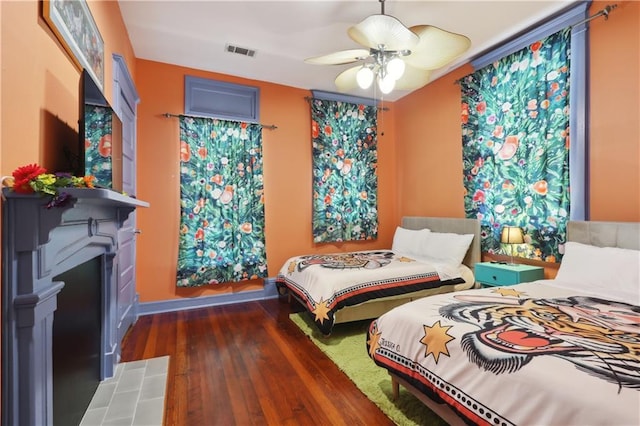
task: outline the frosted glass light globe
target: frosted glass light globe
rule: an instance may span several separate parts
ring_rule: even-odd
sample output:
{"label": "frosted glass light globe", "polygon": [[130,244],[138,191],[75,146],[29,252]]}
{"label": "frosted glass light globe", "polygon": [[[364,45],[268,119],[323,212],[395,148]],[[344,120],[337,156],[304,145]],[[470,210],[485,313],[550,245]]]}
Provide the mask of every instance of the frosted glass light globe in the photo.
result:
{"label": "frosted glass light globe", "polygon": [[401,78],[405,70],[405,64],[403,60],[399,57],[395,57],[388,63],[386,68],[388,75],[392,77],[395,81]]}
{"label": "frosted glass light globe", "polygon": [[373,82],[374,76],[374,72],[368,67],[364,66],[357,72],[356,77],[357,83],[360,88],[365,89],[369,88]]}
{"label": "frosted glass light globe", "polygon": [[397,81],[390,75],[388,74],[382,78],[378,77],[378,83],[380,91],[384,94],[388,94],[389,93],[394,89],[395,85],[395,81]]}

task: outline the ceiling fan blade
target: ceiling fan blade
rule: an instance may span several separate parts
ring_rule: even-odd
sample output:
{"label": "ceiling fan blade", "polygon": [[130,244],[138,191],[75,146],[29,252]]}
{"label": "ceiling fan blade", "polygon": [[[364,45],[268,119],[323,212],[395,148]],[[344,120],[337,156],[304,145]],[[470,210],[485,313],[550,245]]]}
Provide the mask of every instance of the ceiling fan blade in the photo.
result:
{"label": "ceiling fan blade", "polygon": [[420,68],[430,70],[440,68],[452,61],[463,53],[470,47],[471,43],[470,39],[463,35],[446,31],[436,27],[428,25],[418,25],[410,28],[410,30],[419,36],[419,42],[409,55],[403,58],[407,64]]}
{"label": "ceiling fan blade", "polygon": [[339,74],[336,78],[335,81],[336,88],[341,92],[347,92],[359,88],[357,82],[356,75],[359,70],[362,66],[357,66],[348,69]]}
{"label": "ceiling fan blade", "polygon": [[432,71],[414,67],[408,64],[406,64],[404,73],[400,79],[396,81],[395,90],[414,90],[424,86],[430,81],[431,72]]}
{"label": "ceiling fan blade", "polygon": [[348,50],[340,51],[320,56],[308,58],[304,60],[305,63],[321,65],[337,65],[350,63],[367,58],[370,54],[369,50],[363,49],[352,49]]}
{"label": "ceiling fan blade", "polygon": [[420,41],[417,35],[405,26],[396,18],[388,15],[371,15],[356,25],[348,28],[348,35],[356,42],[367,47],[377,49],[384,45],[384,50],[398,50],[413,49]]}

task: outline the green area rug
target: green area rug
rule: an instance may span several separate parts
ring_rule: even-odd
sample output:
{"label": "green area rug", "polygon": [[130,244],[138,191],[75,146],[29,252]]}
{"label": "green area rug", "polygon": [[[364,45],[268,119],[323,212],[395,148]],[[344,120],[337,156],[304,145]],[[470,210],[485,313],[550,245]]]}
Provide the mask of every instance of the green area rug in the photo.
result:
{"label": "green area rug", "polygon": [[368,355],[366,348],[366,331],[371,321],[361,321],[336,325],[329,337],[324,337],[313,324],[306,314],[300,313],[290,314],[290,318],[311,340],[323,352],[355,383],[357,387],[393,421],[399,425],[431,425],[444,426],[446,423],[401,386],[399,398],[395,401],[391,401],[392,393],[391,380],[386,370],[376,365]]}

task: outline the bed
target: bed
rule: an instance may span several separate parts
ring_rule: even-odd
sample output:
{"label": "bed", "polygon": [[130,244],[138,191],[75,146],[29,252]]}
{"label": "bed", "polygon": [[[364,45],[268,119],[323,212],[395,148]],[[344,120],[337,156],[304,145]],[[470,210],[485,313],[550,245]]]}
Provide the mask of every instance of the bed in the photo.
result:
{"label": "bed", "polygon": [[[404,217],[396,230],[391,250],[372,250],[356,252],[316,255],[294,256],[286,261],[276,277],[276,284],[280,293],[297,299],[311,315],[318,329],[328,336],[335,324],[374,318],[395,307],[412,300],[429,295],[472,288],[475,284],[473,272],[474,265],[480,260],[480,224],[476,219],[424,217]],[[443,248],[434,253],[437,247]],[[449,257],[440,254],[445,252]]]}
{"label": "bed", "polygon": [[396,397],[401,384],[450,424],[541,425],[640,425],[640,223],[569,222],[565,254],[556,278],[502,287],[484,288],[428,297],[405,304],[382,315],[371,323],[367,337],[367,351],[376,364],[388,370]]}

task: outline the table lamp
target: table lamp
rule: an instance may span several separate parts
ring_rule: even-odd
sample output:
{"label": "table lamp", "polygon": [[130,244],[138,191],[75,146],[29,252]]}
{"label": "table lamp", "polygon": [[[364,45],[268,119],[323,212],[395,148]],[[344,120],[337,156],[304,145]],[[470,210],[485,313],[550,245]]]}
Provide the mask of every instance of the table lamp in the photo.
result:
{"label": "table lamp", "polygon": [[511,245],[510,255],[511,253],[511,261],[508,265],[515,265],[513,261],[513,244],[520,244],[524,243],[523,232],[521,228],[516,226],[506,226],[502,228],[501,239],[501,243]]}

